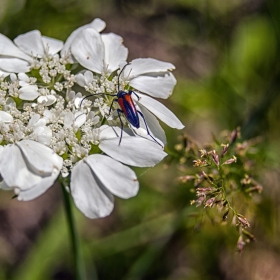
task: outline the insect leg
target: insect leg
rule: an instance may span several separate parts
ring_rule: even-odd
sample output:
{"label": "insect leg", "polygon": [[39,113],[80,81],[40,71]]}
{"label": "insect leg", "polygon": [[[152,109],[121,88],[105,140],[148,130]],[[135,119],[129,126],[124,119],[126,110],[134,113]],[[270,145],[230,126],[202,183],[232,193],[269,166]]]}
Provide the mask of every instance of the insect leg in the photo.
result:
{"label": "insect leg", "polygon": [[[121,125],[121,133],[119,143],[118,145],[120,145],[122,139],[123,133],[123,128],[124,126],[122,120],[120,116],[120,112],[121,113],[123,114],[123,111],[119,109],[117,109],[118,117],[120,121]],[[114,102],[118,102],[118,99],[117,98],[113,100],[110,107],[109,111],[109,115],[110,115],[112,108],[112,107],[114,103]]]}
{"label": "insect leg", "polygon": [[136,95],[136,92],[135,92],[131,90],[128,92],[130,96],[133,92],[134,94],[138,99],[139,101],[140,99],[140,98],[137,93]]}
{"label": "insect leg", "polygon": [[111,103],[109,111],[109,115],[110,115],[112,108],[112,107],[115,101],[116,103],[118,101],[117,97],[116,99],[113,99],[112,103]]}
{"label": "insect leg", "polygon": [[137,111],[140,116],[141,116],[144,121],[146,128],[147,134],[159,145],[163,148],[165,148],[151,135],[146,122],[144,115],[138,110]]}

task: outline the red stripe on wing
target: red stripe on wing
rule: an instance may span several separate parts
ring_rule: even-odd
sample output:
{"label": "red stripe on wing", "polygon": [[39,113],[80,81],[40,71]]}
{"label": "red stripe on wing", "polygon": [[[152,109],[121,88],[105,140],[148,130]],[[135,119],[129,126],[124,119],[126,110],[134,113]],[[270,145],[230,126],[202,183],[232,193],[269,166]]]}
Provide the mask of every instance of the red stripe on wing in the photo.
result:
{"label": "red stripe on wing", "polygon": [[125,107],[123,98],[118,98],[118,103],[121,108],[121,109],[123,112],[126,117],[127,115],[127,111]]}

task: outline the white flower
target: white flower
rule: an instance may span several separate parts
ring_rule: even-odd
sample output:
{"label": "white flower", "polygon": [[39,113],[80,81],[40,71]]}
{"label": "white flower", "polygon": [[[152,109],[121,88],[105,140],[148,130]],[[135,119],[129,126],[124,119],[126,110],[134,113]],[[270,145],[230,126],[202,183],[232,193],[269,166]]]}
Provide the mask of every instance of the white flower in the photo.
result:
{"label": "white flower", "polygon": [[[175,68],[172,64],[152,59],[135,59],[123,69],[128,53],[121,37],[113,33],[99,34],[105,27],[105,22],[97,18],[94,21],[75,30],[69,37],[64,46],[61,41],[42,36],[40,32],[35,30],[19,36],[12,42],[0,33],[0,181],[0,188],[7,190],[14,190],[20,200],[31,200],[42,194],[53,185],[59,175],[64,178],[71,175],[69,187],[76,205],[87,217],[94,218],[108,216],[114,207],[114,196],[126,199],[137,195],[139,184],[135,173],[127,165],[138,167],[151,167],[157,164],[167,155],[159,144],[166,144],[165,134],[159,123],[157,117],[173,128],[182,128],[183,126],[173,113],[160,103],[151,97],[168,98],[177,82],[171,72]],[[120,108],[117,98],[118,89],[132,96],[140,122],[140,127],[136,128],[116,110]],[[82,93],[73,91],[76,82],[95,97],[84,99]],[[77,75],[68,64],[79,62],[85,68]],[[136,134],[125,128],[119,126],[121,120],[121,125],[128,125]],[[33,68],[37,70],[28,73]],[[31,75],[36,72],[36,78]],[[103,125],[106,120],[109,125]]]}
{"label": "white flower", "polygon": [[118,146],[120,132],[120,128],[116,127],[113,128],[105,125],[96,130],[96,138],[99,142],[99,148],[109,156],[95,154],[84,158],[75,165],[72,171],[71,178],[71,192],[76,205],[87,217],[92,218],[104,217],[110,214],[113,209],[114,204],[113,195],[126,199],[136,195],[139,188],[139,184],[135,173],[128,167],[122,164],[122,163],[134,166],[143,167],[148,167],[153,166],[163,159],[167,154],[160,149],[158,145],[152,141],[140,137],[130,136],[124,132],[122,143]]}
{"label": "white flower", "polygon": [[68,38],[67,39],[61,51],[62,58],[63,57],[68,57],[69,62],[73,63],[74,61],[74,59],[71,54],[70,49],[72,43],[81,32],[83,30],[89,28],[91,28],[97,31],[97,32],[101,32],[106,27],[106,23],[100,19],[98,18],[96,19],[95,19],[90,23],[80,27],[72,32]]}
{"label": "white flower", "polygon": [[[174,75],[170,72],[176,68],[172,63],[165,62],[150,58],[139,58],[131,61],[124,69],[122,74],[122,78],[129,83],[131,87],[139,91],[150,95],[157,98],[162,98],[167,99],[172,93],[173,89],[176,84],[176,80]],[[123,64],[119,67],[123,68]]]}
{"label": "white flower", "polygon": [[31,57],[26,54],[21,50],[8,38],[2,34],[0,34],[0,70],[6,72],[10,73],[11,72],[27,72],[30,70],[30,66],[32,62],[32,61]]}
{"label": "white flower", "polygon": [[38,87],[37,85],[34,85],[32,80],[24,73],[20,73],[17,75],[13,73],[11,73],[10,76],[11,81],[18,85],[19,88],[18,91],[19,96],[18,97],[23,100],[26,100],[31,101],[35,99],[39,96]]}
{"label": "white flower", "polygon": [[[166,98],[171,94],[176,83],[176,80],[171,71],[176,68],[170,63],[165,62],[150,58],[140,58],[132,60],[128,65],[121,67],[124,67],[121,77],[125,82],[128,82],[129,86],[136,89],[138,97],[132,93],[132,97],[145,117],[147,123],[153,135],[165,143],[165,138],[163,138],[164,133],[154,116],[155,116],[172,128],[181,129],[185,127],[178,118],[166,107],[162,103],[144,94],[146,94],[159,98]],[[137,134],[144,136],[146,128],[142,122],[140,129],[136,130]],[[141,95],[138,91],[145,93]],[[153,114],[149,114],[150,111]]]}
{"label": "white flower", "polygon": [[41,118],[39,114],[34,114],[30,119],[28,124],[27,127],[32,129],[33,131],[33,133],[31,135],[32,139],[39,142],[43,144],[48,146],[51,143],[52,131],[49,127],[46,126],[47,122],[47,119],[44,117]]}
{"label": "white flower", "polygon": [[[71,47],[72,53],[80,64],[86,68],[96,73],[103,74],[110,74],[119,68],[123,70],[120,76],[115,81],[118,85],[103,82],[103,89],[99,85],[92,73],[88,71],[78,74],[76,78],[77,83],[88,91],[93,94],[97,93],[99,94],[103,92],[117,94],[117,90],[129,86],[140,98],[138,99],[132,92],[132,96],[137,105],[138,114],[140,121],[140,128],[131,127],[136,134],[148,139],[153,137],[164,144],[166,143],[165,133],[159,124],[155,116],[171,127],[181,129],[184,127],[180,121],[172,112],[159,102],[145,95],[139,93],[139,92],[147,94],[157,98],[166,98],[170,96],[177,81],[171,71],[176,68],[170,63],[165,62],[150,58],[135,59],[125,66],[124,62],[127,57],[127,50],[122,44],[122,39],[114,34],[100,34],[93,29],[87,29],[83,30],[75,39],[72,43]],[[106,115],[106,111],[101,105],[99,108],[100,112],[105,112],[102,116]],[[141,112],[144,114],[145,122],[142,117]],[[150,135],[148,133],[145,121],[146,121]]]}
{"label": "white flower", "polygon": [[21,35],[20,35],[14,39],[15,44],[28,55],[31,57],[38,57],[40,58],[47,57],[50,55],[54,55],[58,53],[62,48],[63,46],[63,42],[59,40],[41,35],[40,31],[36,30],[34,30]]}
{"label": "white flower", "polygon": [[14,189],[17,195],[19,200],[30,200],[39,196],[52,186],[59,174],[62,167],[63,160],[49,148],[44,145],[34,141],[28,140],[23,140],[11,145],[6,146],[1,148],[0,167],[0,173],[3,180],[0,186],[6,189]]}
{"label": "white flower", "polygon": [[114,205],[114,200],[113,195],[126,199],[134,196],[137,194],[139,187],[139,183],[135,174],[130,168],[109,157],[103,155],[95,154],[88,157],[78,162],[73,168],[71,176],[71,192],[76,205],[88,218],[95,218],[104,217],[110,214]]}
{"label": "white flower", "polygon": [[172,112],[165,106],[161,103],[154,99],[148,96],[143,94],[137,93],[138,97],[139,95],[139,101],[137,97],[133,96],[134,101],[135,101],[140,108],[143,113],[144,111],[144,114],[147,121],[147,115],[148,115],[145,110],[145,108],[153,114],[151,117],[154,115],[169,126],[173,128],[180,129],[184,128],[184,126],[181,122],[175,115],[173,112]]}
{"label": "white flower", "polygon": [[104,73],[109,74],[118,69],[121,61],[126,60],[128,53],[127,48],[123,46],[123,39],[119,36],[113,33],[105,34],[101,34],[93,28],[86,28],[81,31],[76,37],[73,41],[71,45],[71,51],[73,55],[80,64],[86,68],[94,72],[99,74]]}
{"label": "white flower", "polygon": [[8,76],[4,73],[18,73],[22,72],[24,73],[29,72],[34,61],[34,58],[39,58],[46,57],[50,55],[54,55],[62,49],[63,45],[62,41],[44,36],[43,37],[38,30],[34,30],[21,35],[14,39],[14,44],[12,41],[2,34],[0,34],[0,71],[4,71],[0,74]]}
{"label": "white flower", "polygon": [[123,131],[123,137],[120,145],[118,146],[121,129],[118,127],[110,127],[106,125],[99,128],[99,148],[105,153],[111,157],[125,164],[138,167],[151,167],[155,165],[161,161],[167,154],[161,149],[159,145],[152,140],[145,139],[145,138],[136,136],[132,136]]}
{"label": "white flower", "polygon": [[45,106],[49,106],[55,103],[56,102],[56,98],[55,95],[51,94],[50,95],[40,96],[37,100],[38,104]]}

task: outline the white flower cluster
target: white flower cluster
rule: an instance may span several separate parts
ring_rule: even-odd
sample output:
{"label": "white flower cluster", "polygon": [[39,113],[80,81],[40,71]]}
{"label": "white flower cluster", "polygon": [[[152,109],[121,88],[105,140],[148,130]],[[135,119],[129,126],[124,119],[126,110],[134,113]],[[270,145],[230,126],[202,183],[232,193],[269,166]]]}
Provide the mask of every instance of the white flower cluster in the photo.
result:
{"label": "white flower cluster", "polygon": [[[171,127],[179,129],[184,127],[174,114],[159,102],[151,97],[166,98],[171,94],[176,81],[171,71],[175,68],[172,64],[149,58],[145,59],[134,59],[127,65],[128,50],[123,44],[121,37],[113,33],[99,34],[105,27],[104,21],[96,19],[91,23],[81,27],[74,31],[64,43],[58,40],[43,36],[39,31],[35,30],[19,36],[12,41],[0,33],[0,171],[1,177],[0,188],[7,190],[14,190],[19,200],[30,200],[36,198],[52,186],[58,177],[69,179],[69,188],[77,207],[88,217],[93,218],[107,216],[113,209],[113,195],[123,198],[130,198],[138,192],[139,185],[136,175],[127,165],[142,167],[154,166],[167,155],[162,148],[166,142],[165,134],[156,117]],[[121,98],[128,97],[134,118],[139,119],[140,123],[139,127],[134,127],[119,106],[117,94],[119,90],[129,93]],[[130,129],[123,131],[122,124],[127,124]],[[84,97],[91,94],[90,98]]]}

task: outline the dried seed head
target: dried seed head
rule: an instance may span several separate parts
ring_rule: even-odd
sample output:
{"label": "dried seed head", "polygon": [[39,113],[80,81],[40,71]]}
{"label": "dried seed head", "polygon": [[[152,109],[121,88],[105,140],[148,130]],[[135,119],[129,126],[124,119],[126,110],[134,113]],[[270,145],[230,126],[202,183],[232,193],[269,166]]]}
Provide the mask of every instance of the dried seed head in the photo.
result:
{"label": "dried seed head", "polygon": [[201,158],[206,157],[208,154],[206,150],[204,149],[200,149],[199,151],[201,155]]}
{"label": "dried seed head", "polygon": [[244,236],[248,238],[247,241],[247,242],[252,241],[254,241],[255,243],[256,239],[253,234],[252,234],[246,230],[243,229],[242,232]]}
{"label": "dried seed head", "polygon": [[242,181],[240,181],[242,185],[248,185],[252,183],[252,179],[251,176],[250,176],[246,174],[245,173],[245,177],[242,179],[240,180]]}
{"label": "dried seed head", "polygon": [[250,227],[250,225],[246,218],[243,216],[239,214],[236,215],[238,216],[236,216],[239,223],[245,228]]}
{"label": "dried seed head", "polygon": [[186,175],[184,176],[180,176],[179,179],[180,182],[185,183],[188,181],[195,180],[195,176],[191,175]]}
{"label": "dried seed head", "polygon": [[243,250],[245,244],[246,244],[243,240],[243,238],[241,234],[238,239],[237,245],[237,249],[240,254]]}
{"label": "dried seed head", "polygon": [[221,157],[225,157],[223,156],[227,153],[229,146],[229,144],[221,144],[221,145],[223,148],[221,153]]}
{"label": "dried seed head", "polygon": [[250,187],[245,190],[247,193],[251,193],[255,192],[260,193],[262,192],[263,188],[261,185],[257,185]]}
{"label": "dried seed head", "polygon": [[215,201],[215,197],[213,197],[209,199],[204,203],[204,208],[208,207],[212,207]]}
{"label": "dried seed head", "polygon": [[224,162],[223,164],[230,164],[238,162],[237,161],[237,159],[234,155],[233,157]]}
{"label": "dried seed head", "polygon": [[230,138],[230,144],[232,144],[237,140],[235,139],[240,138],[240,129],[239,127],[233,131],[232,132]]}
{"label": "dried seed head", "polygon": [[202,160],[198,159],[199,160],[194,160],[193,163],[194,163],[194,167],[201,167],[208,166],[209,165],[207,161],[206,160]]}
{"label": "dried seed head", "polygon": [[215,150],[214,149],[211,153],[212,157],[213,160],[216,165],[219,166],[219,157]]}

